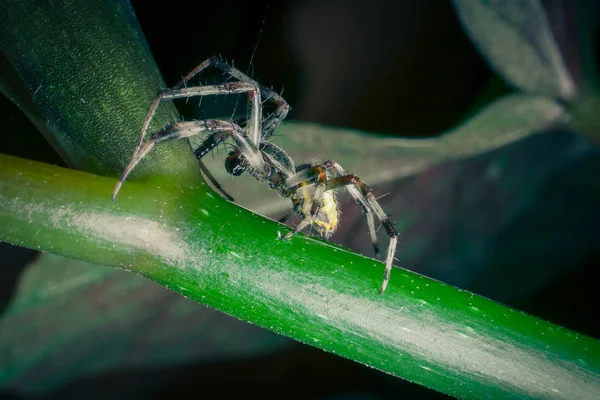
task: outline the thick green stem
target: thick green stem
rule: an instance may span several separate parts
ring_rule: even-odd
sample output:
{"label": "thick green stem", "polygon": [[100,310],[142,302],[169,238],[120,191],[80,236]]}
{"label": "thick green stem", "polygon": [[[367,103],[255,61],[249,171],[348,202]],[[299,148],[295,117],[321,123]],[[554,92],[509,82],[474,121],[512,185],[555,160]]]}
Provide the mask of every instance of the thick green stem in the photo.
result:
{"label": "thick green stem", "polygon": [[600,344],[590,338],[511,309],[489,300],[402,269],[394,269],[389,287],[383,296],[378,295],[383,269],[382,264],[313,238],[300,235],[289,241],[277,240],[277,230],[285,228],[221,199],[205,186],[126,184],[120,197],[113,203],[108,200],[115,180],[7,156],[0,156],[0,240],[91,262],[122,267],[146,276],[184,295],[234,316],[298,340],[449,394],[464,398],[501,398],[518,397],[592,399],[600,397]]}

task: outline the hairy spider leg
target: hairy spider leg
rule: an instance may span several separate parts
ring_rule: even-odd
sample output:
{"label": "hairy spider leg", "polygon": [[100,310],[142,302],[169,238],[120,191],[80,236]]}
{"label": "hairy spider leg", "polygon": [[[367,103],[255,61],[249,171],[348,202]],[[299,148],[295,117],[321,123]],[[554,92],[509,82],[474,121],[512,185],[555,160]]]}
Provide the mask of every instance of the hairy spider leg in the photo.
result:
{"label": "hairy spider leg", "polygon": [[[270,101],[274,103],[276,108],[269,120],[264,123],[261,136],[263,140],[269,137],[285,118],[290,108],[287,102],[281,96],[271,89],[260,85],[240,71],[228,65],[213,55],[200,64],[184,77],[174,86],[170,89],[161,93],[156,97],[151,105],[143,123],[140,136],[136,150],[141,147],[150,124],[156,112],[159,105],[163,100],[172,99],[161,95],[166,92],[173,92],[184,87],[190,79],[212,66],[240,81],[244,83],[251,84],[259,88],[264,95],[266,101]],[[251,136],[257,146],[261,142],[254,137]],[[259,107],[263,104],[257,103]],[[261,134],[259,131],[255,133]]]}
{"label": "hairy spider leg", "polygon": [[390,240],[385,262],[385,269],[383,282],[379,294],[383,294],[388,284],[398,240],[398,234],[395,228],[375,198],[370,188],[357,176],[352,174],[345,175],[333,178],[328,181],[326,191],[333,190],[343,187],[349,189],[353,187],[359,190],[360,194],[374,212],[384,227]]}
{"label": "hairy spider leg", "polygon": [[[270,137],[276,129],[285,119],[290,109],[289,104],[284,100],[282,96],[270,88],[260,84],[242,72],[224,62],[215,56],[209,58],[211,65],[232,77],[242,82],[251,83],[258,86],[265,101],[270,101],[275,105],[275,109],[271,115],[263,122],[262,134],[260,139],[263,141]],[[255,141],[255,145],[259,146],[259,142]]]}
{"label": "hairy spider leg", "polygon": [[[114,190],[112,198],[114,200],[122,184],[131,172],[155,145],[172,140],[179,139],[188,138],[196,135],[210,133],[208,140],[223,140],[227,138],[232,137],[243,151],[247,154],[260,154],[258,150],[242,129],[237,125],[229,121],[213,120],[204,120],[202,121],[192,121],[176,123],[171,127],[162,131],[155,133],[132,158],[123,173]],[[255,168],[260,166],[252,163],[255,157],[250,157],[245,159]]]}
{"label": "hairy spider leg", "polygon": [[[257,85],[252,83],[240,82],[226,83],[228,84],[206,86],[190,87],[163,91],[158,95],[165,100],[172,100],[181,98],[198,97],[209,95],[222,95],[231,94],[248,93],[250,101],[249,107],[250,111],[250,117],[248,122],[249,130],[248,134],[256,147],[258,143],[255,139],[260,139],[260,133],[262,130],[262,107],[260,91]],[[259,153],[252,155],[258,157],[250,164],[259,166],[264,169],[264,162]]]}
{"label": "hairy spider leg", "polygon": [[[218,58],[213,56],[209,58],[200,64],[184,77],[174,86],[170,89],[159,94],[154,100],[150,107],[142,125],[141,133],[133,156],[138,153],[142,145],[150,124],[157,110],[160,103],[164,100],[172,100],[176,98],[186,97],[186,95],[175,97],[168,95],[184,87],[189,80],[206,69],[211,65],[244,83],[251,84],[258,88],[263,93],[265,100],[273,102],[276,106],[275,110],[264,123],[262,129],[255,127],[252,139],[257,147],[262,139],[264,140],[273,134],[274,130],[283,122],[290,108],[287,102],[278,94],[271,89],[259,84],[240,71],[228,65]],[[202,161],[201,157],[197,157],[198,163],[201,170],[204,174],[221,193],[227,198],[232,201],[234,200],[222,187],[208,170]],[[262,104],[258,95],[258,100],[254,100],[255,108],[262,110]],[[217,146],[221,142],[213,141],[213,147],[204,146],[207,152]],[[253,120],[262,122],[262,116]],[[119,189],[123,182],[120,180],[119,185]],[[201,96],[209,93],[197,94]],[[112,200],[118,191],[118,190],[117,188]]]}
{"label": "hairy spider leg", "polygon": [[[209,95],[222,95],[236,93],[248,93],[250,96],[250,102],[249,107],[251,108],[249,125],[251,137],[261,130],[262,116],[262,107],[259,88],[256,85],[242,82],[233,82],[228,84],[184,88],[173,90],[164,91],[159,96],[161,99],[172,100],[180,98],[204,96]],[[264,170],[265,165],[262,156],[253,142],[252,148],[248,147],[248,153],[244,153],[245,157],[252,166],[259,170]],[[121,176],[113,193],[112,199],[114,200],[124,181],[131,170],[126,169]],[[148,153],[146,152],[141,158],[138,154],[143,148],[137,146],[132,157],[132,161],[136,160],[135,165]],[[231,196],[225,192],[210,173],[208,177],[215,186],[227,197],[231,198]],[[197,157],[199,163],[202,170],[207,170],[205,166],[201,163],[201,159]],[[220,142],[214,141],[215,145]]]}
{"label": "hairy spider leg", "polygon": [[309,168],[317,164],[313,163],[302,163],[304,164],[299,164],[295,166],[296,172],[299,172]]}
{"label": "hairy spider leg", "polygon": [[317,181],[316,183],[317,187],[315,193],[314,193],[310,211],[311,216],[315,216],[322,206],[323,200],[323,196],[326,188],[327,180],[326,168],[322,166],[315,166],[311,168],[310,174],[313,175],[313,174],[317,176]]}
{"label": "hairy spider leg", "polygon": [[[346,188],[350,194],[366,215],[367,219],[369,234],[376,258],[379,258],[380,254],[380,249],[378,243],[374,221],[374,212],[356,187],[357,186],[346,186]],[[326,161],[323,165],[335,172],[338,177],[348,175],[345,171],[338,163],[331,161]]]}
{"label": "hairy spider leg", "polygon": [[244,157],[253,168],[259,170],[264,168],[264,162],[258,149],[241,127],[231,121],[215,120],[204,120],[200,121],[189,121],[177,123],[170,128],[161,132],[161,135],[156,134],[156,142],[159,143],[175,139],[185,138],[208,132],[211,135],[204,141],[222,141],[230,137],[234,139],[236,143],[244,155]]}

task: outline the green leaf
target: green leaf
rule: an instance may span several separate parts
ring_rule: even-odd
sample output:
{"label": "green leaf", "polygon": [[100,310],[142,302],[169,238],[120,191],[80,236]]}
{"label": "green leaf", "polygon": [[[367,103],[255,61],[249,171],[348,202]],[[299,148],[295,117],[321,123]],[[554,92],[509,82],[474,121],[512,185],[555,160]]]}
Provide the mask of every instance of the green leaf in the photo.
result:
{"label": "green leaf", "polygon": [[[596,178],[600,165],[600,151],[583,136],[570,132],[563,127],[551,129],[483,154],[434,166],[419,174],[374,186],[375,196],[386,194],[380,201],[385,210],[391,210],[393,219],[401,233],[399,265],[501,302],[515,305],[543,290],[564,281],[566,276],[581,276],[582,270],[599,251],[600,235],[596,234],[600,219],[600,182]],[[371,255],[365,218],[352,202],[345,202],[342,197],[343,224],[331,240],[366,255]],[[585,295],[594,286],[574,290],[573,296],[580,299],[582,304],[571,311],[580,318],[562,318],[547,305],[548,317],[572,328],[587,320]],[[562,289],[556,291],[556,303],[561,304],[560,297],[571,297]],[[595,312],[592,306],[587,312]]]}
{"label": "green leaf", "polygon": [[576,95],[577,89],[575,83],[566,66],[543,8],[539,0],[504,1],[500,0],[453,0],[454,7],[468,34],[494,70],[508,82],[518,88],[530,93],[552,97],[560,97],[567,100],[573,99]]}
{"label": "green leaf", "polygon": [[[9,309],[0,320],[0,387],[12,386],[24,394],[46,394],[80,377],[109,372],[114,369],[149,368],[176,364],[202,357],[207,360],[224,357],[250,357],[280,348],[288,339],[252,325],[237,322],[223,314],[199,304],[138,275],[122,270],[80,262],[45,253],[29,265],[21,277],[16,295]],[[244,340],[228,340],[233,328]]]}
{"label": "green leaf", "polygon": [[[294,160],[305,162],[315,159],[325,160],[333,158],[347,170],[357,174],[374,189],[406,177],[412,176],[440,164],[455,160],[466,159],[489,152],[565,123],[567,119],[564,108],[552,100],[544,97],[516,94],[507,96],[485,107],[475,117],[438,137],[425,139],[408,139],[367,134],[355,130],[327,127],[306,123],[288,123],[279,129],[275,142],[287,151]],[[250,176],[235,177],[235,185],[223,167],[224,155],[206,158],[206,163],[217,178],[240,204],[261,214],[276,217],[291,207],[289,200],[267,191],[262,185],[256,185]]]}

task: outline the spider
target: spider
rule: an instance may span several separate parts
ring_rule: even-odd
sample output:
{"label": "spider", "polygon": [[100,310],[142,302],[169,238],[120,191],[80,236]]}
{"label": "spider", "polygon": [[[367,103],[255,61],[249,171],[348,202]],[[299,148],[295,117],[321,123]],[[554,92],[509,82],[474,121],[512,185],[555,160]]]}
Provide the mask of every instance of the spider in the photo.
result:
{"label": "spider", "polygon": [[[246,171],[259,182],[267,184],[280,195],[291,199],[294,208],[278,221],[283,223],[298,214],[302,219],[290,232],[283,236],[279,233],[279,239],[289,239],[296,233],[305,229],[327,241],[336,230],[340,219],[340,208],[335,195],[336,189],[345,187],[367,217],[370,239],[377,257],[379,252],[374,219],[375,215],[384,227],[390,240],[385,262],[385,271],[380,293],[384,292],[388,284],[398,238],[398,233],[367,185],[356,175],[347,173],[334,161],[316,162],[297,164],[279,147],[268,141],[276,129],[284,120],[290,108],[286,101],[272,89],[262,86],[243,73],[216,57],[211,57],[200,64],[172,88],[159,93],[151,105],[142,126],[140,138],[132,157],[119,179],[111,197],[114,201],[123,183],[134,168],[149,152],[155,145],[172,140],[204,135],[205,139],[197,146],[192,146],[201,170],[223,196],[233,202],[233,199],[212,176],[200,159],[227,139],[232,139],[235,146],[225,159],[225,169],[230,175],[239,176]],[[225,120],[208,119],[176,123],[151,135],[150,140],[143,142],[160,102],[174,99],[228,94],[248,94],[248,118],[242,123]],[[237,81],[222,84],[186,87],[188,81],[210,67],[215,68]],[[263,119],[262,98],[274,104],[274,111]]]}

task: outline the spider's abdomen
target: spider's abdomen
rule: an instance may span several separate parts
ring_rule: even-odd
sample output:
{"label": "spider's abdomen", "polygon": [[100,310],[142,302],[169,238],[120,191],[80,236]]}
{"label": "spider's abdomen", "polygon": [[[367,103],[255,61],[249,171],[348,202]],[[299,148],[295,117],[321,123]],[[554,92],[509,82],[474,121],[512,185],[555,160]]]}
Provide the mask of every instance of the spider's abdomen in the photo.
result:
{"label": "spider's abdomen", "polygon": [[[314,217],[309,229],[313,233],[318,235],[327,240],[337,229],[340,217],[339,205],[333,192],[324,192],[323,197],[322,205]],[[313,197],[314,192],[310,193],[307,187],[298,188],[298,199],[293,199],[295,210],[304,218],[310,217]]]}

